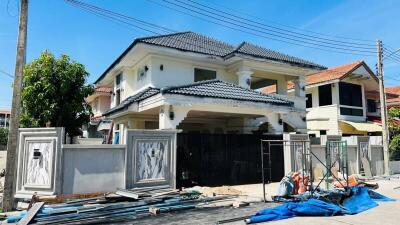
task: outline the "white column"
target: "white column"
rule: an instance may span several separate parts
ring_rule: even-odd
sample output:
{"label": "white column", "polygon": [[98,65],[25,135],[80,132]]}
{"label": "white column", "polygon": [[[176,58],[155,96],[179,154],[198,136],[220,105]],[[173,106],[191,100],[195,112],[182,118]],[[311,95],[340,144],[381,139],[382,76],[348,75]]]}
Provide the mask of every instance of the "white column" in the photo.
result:
{"label": "white column", "polygon": [[265,116],[268,120],[268,122],[269,126],[273,129],[275,133],[283,133],[283,121],[281,124],[279,123],[281,118],[279,113],[267,113],[269,114],[265,114]]}
{"label": "white column", "polygon": [[281,77],[283,78],[277,80],[277,94],[286,95],[287,95],[287,82],[285,77]]}
{"label": "white column", "polygon": [[303,76],[299,76],[297,79],[293,80],[295,87],[295,96],[300,97],[305,97],[305,85],[306,87],[305,77]]}
{"label": "white column", "polygon": [[159,118],[159,129],[176,129],[177,126],[184,120],[187,115],[189,111],[189,109],[181,106],[165,105],[164,105],[160,107]]}
{"label": "white column", "polygon": [[245,88],[250,89],[251,80],[251,76],[253,73],[250,68],[246,67],[241,67],[237,73],[236,73],[238,76],[238,85]]}

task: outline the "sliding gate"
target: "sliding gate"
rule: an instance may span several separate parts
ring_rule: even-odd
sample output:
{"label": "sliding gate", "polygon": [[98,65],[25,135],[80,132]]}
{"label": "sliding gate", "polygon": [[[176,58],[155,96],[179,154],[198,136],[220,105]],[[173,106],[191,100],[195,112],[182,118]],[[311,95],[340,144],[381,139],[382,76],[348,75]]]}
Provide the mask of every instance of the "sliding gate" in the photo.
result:
{"label": "sliding gate", "polygon": [[[180,133],[177,137],[177,179],[178,187],[186,187],[198,185],[207,186],[232,185],[258,183],[262,182],[261,177],[262,169],[260,155],[261,147],[259,143],[263,139],[269,139],[282,140],[282,135],[235,134],[202,134]],[[280,180],[284,174],[284,168],[283,147],[275,151],[273,156],[274,158],[274,177],[276,181]]]}

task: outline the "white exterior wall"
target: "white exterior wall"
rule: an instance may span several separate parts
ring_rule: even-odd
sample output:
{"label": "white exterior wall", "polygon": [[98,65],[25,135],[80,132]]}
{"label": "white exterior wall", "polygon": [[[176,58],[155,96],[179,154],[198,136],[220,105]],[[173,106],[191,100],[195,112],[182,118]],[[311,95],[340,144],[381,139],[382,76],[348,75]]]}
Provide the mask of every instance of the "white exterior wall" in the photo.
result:
{"label": "white exterior wall", "polygon": [[325,130],[327,131],[327,135],[338,135],[339,133],[338,116],[338,109],[337,105],[330,105],[328,106],[324,106],[312,108],[307,109],[307,127],[309,131],[309,133],[315,133],[319,135],[319,131],[321,130]]}
{"label": "white exterior wall", "polygon": [[[236,84],[238,83],[237,75],[233,74],[227,72],[224,67],[214,64],[208,63],[204,63],[196,61],[173,59],[169,58],[160,56],[151,56],[151,73],[152,75],[151,80],[151,84],[155,87],[160,87],[181,85],[193,83],[194,81],[194,69],[199,68],[211,70],[215,70],[217,73],[217,79],[228,82]],[[159,69],[162,64],[163,66],[163,70]]]}
{"label": "white exterior wall", "polygon": [[328,135],[338,135],[339,133],[338,121],[339,111],[337,103],[339,102],[338,96],[338,85],[332,85],[332,105],[323,106],[319,106],[319,94],[317,86],[309,88],[307,88],[306,93],[308,94],[312,94],[312,108],[308,108],[306,117],[307,121],[307,128],[310,133],[314,133],[319,137],[319,130],[326,130]]}
{"label": "white exterior wall", "polygon": [[[339,86],[338,82],[331,84],[332,94],[332,105],[323,106],[319,106],[319,97],[318,86],[307,87],[306,94],[312,94],[312,108],[307,108],[307,127],[310,133],[314,133],[319,135],[319,130],[327,130],[327,135],[340,135],[341,133],[340,128],[339,130],[338,120],[345,120],[357,122],[366,122],[367,108],[364,85],[362,82],[345,80],[343,82],[361,85],[362,94],[363,112],[363,116],[355,116],[341,115],[340,112]],[[343,106],[346,107],[352,107],[350,106]],[[358,108],[357,106],[352,108]]]}

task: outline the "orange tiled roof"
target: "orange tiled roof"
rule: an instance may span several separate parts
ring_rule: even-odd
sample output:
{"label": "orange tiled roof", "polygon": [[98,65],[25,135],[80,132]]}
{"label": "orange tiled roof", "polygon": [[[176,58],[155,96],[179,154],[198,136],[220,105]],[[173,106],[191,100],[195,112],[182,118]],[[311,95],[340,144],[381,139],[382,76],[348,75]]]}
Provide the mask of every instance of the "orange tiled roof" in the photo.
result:
{"label": "orange tiled roof", "polygon": [[[355,62],[330,68],[327,69],[317,73],[308,75],[306,77],[306,84],[309,85],[330,81],[343,78],[344,77],[352,72],[360,66],[360,65],[365,64],[364,61],[360,60],[361,61],[355,61]],[[273,85],[263,88],[262,92],[267,93],[276,93],[276,85]],[[290,81],[289,81],[287,85],[287,90],[295,88],[294,87],[294,83]]]}
{"label": "orange tiled roof", "polygon": [[108,93],[112,92],[112,88],[108,87],[98,87],[94,89],[96,90],[94,91],[104,93]]}
{"label": "orange tiled roof", "polygon": [[396,98],[386,99],[386,102],[389,103],[396,103],[400,104],[400,97]]}
{"label": "orange tiled roof", "polygon": [[11,114],[11,111],[7,109],[0,109],[0,114]]}
{"label": "orange tiled roof", "polygon": [[400,95],[400,86],[396,86],[392,87],[389,87],[385,88],[385,92],[388,93],[398,95]]}

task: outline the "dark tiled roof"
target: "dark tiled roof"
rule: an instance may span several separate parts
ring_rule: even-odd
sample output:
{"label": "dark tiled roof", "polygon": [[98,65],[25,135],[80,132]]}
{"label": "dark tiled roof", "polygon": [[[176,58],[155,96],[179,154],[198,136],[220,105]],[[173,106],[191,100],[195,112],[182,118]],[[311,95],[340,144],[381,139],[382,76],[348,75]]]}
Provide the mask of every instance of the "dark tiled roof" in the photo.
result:
{"label": "dark tiled roof", "polygon": [[248,55],[255,57],[258,57],[281,62],[294,64],[296,65],[320,68],[321,69],[325,68],[324,66],[316,64],[312,62],[298,58],[296,57],[281,53],[249,43],[245,42],[244,42],[232,53],[236,53]]}
{"label": "dark tiled roof", "polygon": [[187,51],[218,56],[224,56],[232,52],[235,48],[235,47],[226,43],[192,32],[184,32],[180,33],[176,33],[167,35],[155,36],[136,39],[140,42],[178,49],[183,51]]}
{"label": "dark tiled roof", "polygon": [[137,43],[143,43],[160,46],[171,48],[179,50],[204,54],[220,57],[224,59],[227,59],[237,55],[240,57],[242,55],[248,55],[254,57],[287,63],[302,67],[318,69],[327,69],[324,66],[292,56],[284,54],[265,48],[244,42],[237,46],[234,46],[212,38],[193,32],[181,32],[171,34],[138,38],[116,59],[96,81],[95,83],[99,82]]}
{"label": "dark tiled roof", "polygon": [[178,94],[202,97],[206,97],[228,99],[246,101],[268,103],[278,105],[284,105],[291,106],[292,102],[269,95],[264,94],[260,92],[248,89],[226,82],[218,80],[208,80],[187,85],[172,87],[161,89],[162,94],[163,93]]}
{"label": "dark tiled roof", "polygon": [[285,99],[281,99],[277,97],[272,95],[264,94],[260,92],[248,89],[229,83],[217,80],[210,80],[206,81],[196,82],[191,84],[178,86],[168,87],[160,89],[153,88],[149,88],[135,95],[129,97],[119,105],[102,114],[106,116],[125,109],[134,102],[138,102],[154,95],[158,93],[167,94],[174,94],[190,96],[216,98],[220,99],[235,100],[251,102],[255,102],[286,106],[293,106],[293,102],[289,101]]}
{"label": "dark tiled roof", "polygon": [[134,95],[127,98],[123,101],[117,106],[103,113],[103,116],[107,116],[116,112],[127,109],[132,103],[137,102],[138,102],[154,95],[160,93],[159,89],[155,88],[149,87],[138,93]]}

